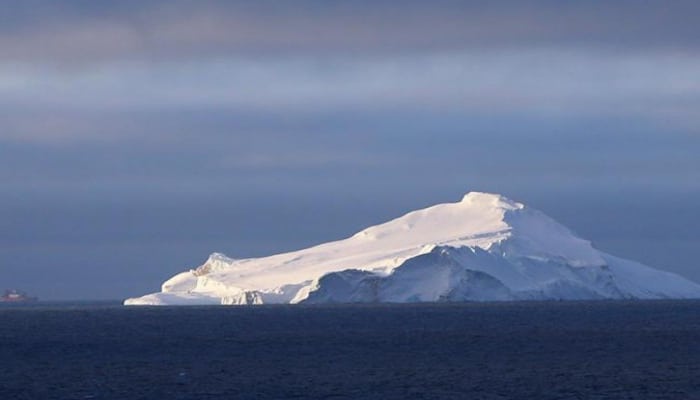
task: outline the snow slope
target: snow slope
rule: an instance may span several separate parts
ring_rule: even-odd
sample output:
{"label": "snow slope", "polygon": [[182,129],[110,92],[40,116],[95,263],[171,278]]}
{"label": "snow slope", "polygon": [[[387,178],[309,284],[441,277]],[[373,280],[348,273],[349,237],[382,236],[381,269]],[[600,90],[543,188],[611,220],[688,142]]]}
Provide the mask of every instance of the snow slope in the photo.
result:
{"label": "snow slope", "polygon": [[365,229],[349,238],[293,252],[253,259],[233,259],[215,252],[201,267],[178,274],[165,282],[160,292],[125,300],[125,305],[246,304],[360,302],[479,301],[567,299],[641,298],[700,298],[700,286],[675,274],[659,271],[635,262],[617,258],[594,249],[588,241],[579,238],[566,228],[540,212],[496,194],[470,192],[460,202],[437,205],[410,213],[388,222]]}

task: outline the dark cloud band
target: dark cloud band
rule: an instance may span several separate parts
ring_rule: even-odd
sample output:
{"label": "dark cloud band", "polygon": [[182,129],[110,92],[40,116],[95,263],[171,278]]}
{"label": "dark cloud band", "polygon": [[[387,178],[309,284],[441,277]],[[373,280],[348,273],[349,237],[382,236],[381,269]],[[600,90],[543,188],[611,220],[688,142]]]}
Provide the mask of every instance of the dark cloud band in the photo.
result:
{"label": "dark cloud band", "polygon": [[128,1],[110,2],[70,1],[55,2],[46,0],[19,2],[4,6],[0,19],[0,51],[5,61],[68,63],[80,63],[120,59],[178,59],[259,54],[302,53],[352,53],[444,51],[481,48],[532,46],[630,48],[671,48],[698,51],[698,32],[696,16],[700,14],[700,3],[692,1],[626,1],[604,2],[522,1],[487,2],[426,1],[422,2],[356,1],[235,2],[231,1]]}

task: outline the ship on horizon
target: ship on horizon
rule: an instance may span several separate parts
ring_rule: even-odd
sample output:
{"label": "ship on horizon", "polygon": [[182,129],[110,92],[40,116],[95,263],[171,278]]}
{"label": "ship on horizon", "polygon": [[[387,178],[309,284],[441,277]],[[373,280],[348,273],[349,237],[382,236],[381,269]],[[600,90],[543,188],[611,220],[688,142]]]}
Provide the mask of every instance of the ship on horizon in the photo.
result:
{"label": "ship on horizon", "polygon": [[39,298],[30,296],[25,292],[14,289],[8,289],[0,298],[0,303],[14,303],[35,302]]}

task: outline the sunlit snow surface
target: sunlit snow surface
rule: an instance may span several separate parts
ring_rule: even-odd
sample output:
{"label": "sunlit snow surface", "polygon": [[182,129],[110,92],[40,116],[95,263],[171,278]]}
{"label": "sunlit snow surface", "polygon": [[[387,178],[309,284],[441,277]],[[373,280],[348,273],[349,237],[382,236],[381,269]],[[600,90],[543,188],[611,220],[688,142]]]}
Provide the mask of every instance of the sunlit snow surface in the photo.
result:
{"label": "sunlit snow surface", "polygon": [[594,249],[588,241],[579,238],[566,228],[540,212],[496,194],[474,192],[466,194],[460,202],[443,204],[412,212],[386,223],[368,228],[346,239],[323,244],[303,250],[260,258],[236,260],[215,252],[201,267],[178,274],[165,282],[160,292],[125,300],[125,305],[167,305],[311,303],[467,301],[632,298],[700,298],[700,286],[672,273],[659,271],[635,262],[617,258]]}

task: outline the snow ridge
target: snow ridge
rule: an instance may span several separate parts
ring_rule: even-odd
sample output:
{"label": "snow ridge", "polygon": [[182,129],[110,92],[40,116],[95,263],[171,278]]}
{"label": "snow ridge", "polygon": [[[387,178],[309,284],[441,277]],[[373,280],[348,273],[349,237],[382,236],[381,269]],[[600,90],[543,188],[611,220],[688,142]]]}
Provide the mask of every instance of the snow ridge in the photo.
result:
{"label": "snow ridge", "polygon": [[521,300],[635,298],[700,298],[700,286],[677,275],[611,256],[594,249],[591,244],[541,212],[497,194],[469,192],[459,202],[440,204],[408,213],[391,221],[365,229],[348,238],[297,251],[254,259],[233,259],[219,253],[213,253],[203,265],[170,278],[162,285],[161,292],[125,300],[125,305],[248,304],[355,302],[490,301]]}

